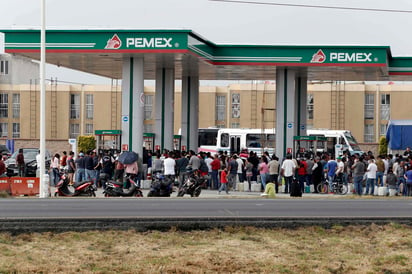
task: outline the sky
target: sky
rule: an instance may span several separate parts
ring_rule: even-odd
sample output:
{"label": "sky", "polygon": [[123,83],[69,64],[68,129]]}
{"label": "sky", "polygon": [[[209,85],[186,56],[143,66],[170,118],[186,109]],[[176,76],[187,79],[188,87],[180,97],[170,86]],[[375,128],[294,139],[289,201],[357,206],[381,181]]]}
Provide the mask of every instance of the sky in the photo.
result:
{"label": "sky", "polygon": [[[115,29],[185,29],[193,31],[208,40],[217,44],[278,45],[372,45],[390,46],[392,56],[412,56],[412,36],[410,31],[412,24],[412,13],[402,13],[306,8],[269,5],[245,4],[199,0],[121,0],[113,1],[91,0],[46,0],[46,28],[63,29],[91,29],[96,28]],[[40,28],[40,0],[0,0],[0,29],[21,28]],[[412,1],[406,0],[257,0],[260,2],[335,6],[412,11]],[[107,79],[52,66],[48,66],[46,72],[48,78],[55,77],[62,81],[68,81],[94,84],[111,82]]]}

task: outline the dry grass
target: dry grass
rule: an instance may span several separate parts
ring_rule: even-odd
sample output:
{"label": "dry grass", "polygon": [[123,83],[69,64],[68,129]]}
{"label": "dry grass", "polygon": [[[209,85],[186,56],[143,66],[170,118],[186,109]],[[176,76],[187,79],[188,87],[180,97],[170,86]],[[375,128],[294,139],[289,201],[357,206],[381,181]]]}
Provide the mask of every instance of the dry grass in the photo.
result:
{"label": "dry grass", "polygon": [[199,231],[185,232],[172,230],[166,233],[155,231],[143,233],[132,231],[120,231],[72,233],[72,232],[57,234],[52,233],[11,235],[7,234],[0,234],[0,273],[175,273],[333,273],[412,273],[412,232],[411,227],[393,224],[384,226],[363,226],[343,227],[337,226],[331,229],[325,229],[318,227],[307,227],[294,230],[280,229],[234,228],[229,227],[223,230]]}

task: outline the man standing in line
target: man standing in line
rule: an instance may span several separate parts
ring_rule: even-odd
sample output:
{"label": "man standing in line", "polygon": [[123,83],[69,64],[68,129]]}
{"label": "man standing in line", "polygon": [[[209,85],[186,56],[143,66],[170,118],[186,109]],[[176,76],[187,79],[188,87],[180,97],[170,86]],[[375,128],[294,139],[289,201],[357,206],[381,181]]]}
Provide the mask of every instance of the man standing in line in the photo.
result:
{"label": "man standing in line", "polygon": [[19,149],[18,154],[16,158],[16,161],[18,169],[18,175],[19,177],[23,177],[24,175],[25,167],[25,163],[24,158],[23,149]]}
{"label": "man standing in line", "polygon": [[228,185],[230,189],[231,187],[234,192],[236,189],[236,181],[238,166],[238,164],[236,160],[238,155],[234,154],[228,163]]}
{"label": "man standing in line", "polygon": [[332,158],[327,162],[326,167],[326,169],[328,178],[329,188],[329,193],[331,193],[333,180],[334,180],[335,174],[337,167],[337,162]]}
{"label": "man standing in line", "polygon": [[274,155],[272,155],[272,159],[268,164],[270,178],[269,178],[268,182],[271,182],[275,184],[275,190],[277,194],[278,192],[278,184],[279,166],[278,157],[277,157]]}
{"label": "man standing in line", "polygon": [[169,182],[174,182],[175,178],[175,174],[176,162],[174,158],[174,154],[173,152],[169,152],[166,159],[163,161],[164,169],[164,173],[165,179]]}
{"label": "man standing in line", "polygon": [[76,167],[76,178],[75,182],[78,183],[84,181],[86,177],[85,176],[85,162],[84,153],[80,151],[79,156],[75,161]]}
{"label": "man standing in line", "polygon": [[295,172],[296,166],[293,160],[292,161],[292,156],[291,154],[287,154],[286,158],[283,162],[281,168],[281,174],[285,179],[285,193],[289,193],[290,187],[292,183]]}
{"label": "man standing in line", "polygon": [[[364,194],[369,195],[367,194],[373,195],[374,193],[374,187],[376,179],[377,170],[377,166],[374,161],[373,157],[371,157],[369,161],[369,164],[367,168],[367,176],[366,189],[366,193]],[[369,193],[369,189],[370,187],[371,191]]]}
{"label": "man standing in line", "polygon": [[213,188],[215,189],[219,189],[219,171],[221,167],[220,159],[219,158],[218,154],[215,154],[214,157],[214,159],[211,164],[212,170],[212,176]]}
{"label": "man standing in line", "polygon": [[360,160],[359,157],[360,159],[359,155],[356,155],[356,157],[352,166],[353,172],[353,177],[355,190],[356,194],[358,194],[360,197],[363,193],[363,179],[365,172],[365,166],[361,158]]}

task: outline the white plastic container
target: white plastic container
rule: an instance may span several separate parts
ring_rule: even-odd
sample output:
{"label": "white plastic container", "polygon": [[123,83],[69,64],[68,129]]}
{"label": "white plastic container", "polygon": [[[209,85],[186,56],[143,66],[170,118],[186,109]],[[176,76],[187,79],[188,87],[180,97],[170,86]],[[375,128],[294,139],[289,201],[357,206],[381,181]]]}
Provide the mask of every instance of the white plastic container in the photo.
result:
{"label": "white plastic container", "polygon": [[237,183],[237,191],[242,192],[244,192],[244,185],[246,184],[242,183]]}
{"label": "white plastic container", "polygon": [[395,190],[397,189],[389,189],[389,196],[396,196],[397,191]]}
{"label": "white plastic container", "polygon": [[257,183],[253,183],[255,184],[252,184],[252,192],[261,192],[261,185]]}
{"label": "white plastic container", "polygon": [[378,196],[387,196],[388,194],[388,188],[385,186],[381,187],[379,187],[378,190]]}

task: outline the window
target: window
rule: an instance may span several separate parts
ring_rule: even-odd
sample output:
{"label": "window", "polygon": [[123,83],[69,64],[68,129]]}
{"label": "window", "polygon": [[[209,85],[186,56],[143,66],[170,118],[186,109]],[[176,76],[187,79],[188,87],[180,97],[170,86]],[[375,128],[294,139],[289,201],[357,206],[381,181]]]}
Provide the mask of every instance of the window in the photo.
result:
{"label": "window", "polygon": [[313,119],[314,113],[314,101],[313,94],[308,94],[307,97],[307,119]]}
{"label": "window", "polygon": [[85,135],[93,135],[94,131],[93,130],[93,124],[86,124],[85,127]]}
{"label": "window", "polygon": [[226,96],[222,95],[224,96],[216,96],[216,120],[219,121],[225,121],[226,107]]}
{"label": "window", "polygon": [[12,97],[12,113],[13,111],[12,117],[15,118],[19,118],[20,116],[20,94],[13,94]]}
{"label": "window", "polygon": [[87,94],[86,97],[86,119],[93,119],[94,103],[94,98],[92,94]]}
{"label": "window", "polygon": [[227,133],[222,133],[221,136],[221,142],[220,146],[223,147],[229,147],[229,134]]}
{"label": "window", "polygon": [[0,62],[0,75],[7,75],[8,73],[8,61],[2,60]]}
{"label": "window", "polygon": [[374,94],[365,94],[365,112],[364,110],[365,119],[374,119]]}
{"label": "window", "polygon": [[[150,120],[152,119],[153,101],[153,95],[145,95],[144,98],[144,120]],[[146,132],[148,132],[147,130]]]}
{"label": "window", "polygon": [[381,99],[380,114],[381,120],[389,120],[390,118],[390,95],[388,94],[383,94],[381,95]]}
{"label": "window", "polygon": [[239,93],[236,93],[232,94],[232,118],[240,118],[240,95]]}
{"label": "window", "polygon": [[0,137],[8,137],[8,123],[0,123]]}
{"label": "window", "polygon": [[77,138],[79,136],[80,132],[80,125],[78,124],[70,124],[70,130],[69,135],[70,133],[70,138]]}
{"label": "window", "polygon": [[14,138],[20,138],[20,123],[13,123],[12,127],[13,125],[13,129],[12,136]]}
{"label": "window", "polygon": [[368,125],[365,125],[364,138],[364,142],[368,143],[375,142],[374,129],[374,125],[370,124],[371,125],[366,124]]}
{"label": "window", "polygon": [[0,118],[8,118],[8,94],[3,94],[5,93],[1,94],[0,95]]}
{"label": "window", "polygon": [[266,135],[264,134],[247,134],[246,137],[246,147],[260,148],[265,141]]}
{"label": "window", "polygon": [[240,128],[240,123],[236,122],[232,122],[234,123],[231,123],[231,128]]}
{"label": "window", "polygon": [[71,94],[70,101],[70,119],[79,119],[80,117],[80,95],[76,94]]}
{"label": "window", "polygon": [[380,124],[380,136],[386,136],[387,129],[388,125],[386,124]]}

